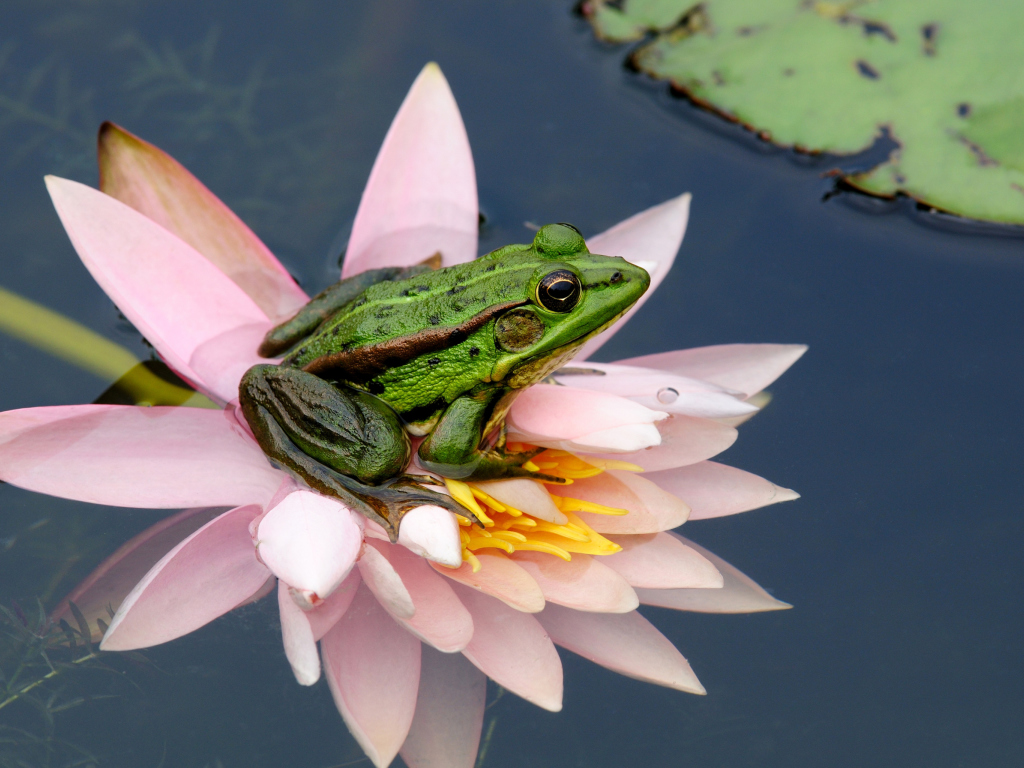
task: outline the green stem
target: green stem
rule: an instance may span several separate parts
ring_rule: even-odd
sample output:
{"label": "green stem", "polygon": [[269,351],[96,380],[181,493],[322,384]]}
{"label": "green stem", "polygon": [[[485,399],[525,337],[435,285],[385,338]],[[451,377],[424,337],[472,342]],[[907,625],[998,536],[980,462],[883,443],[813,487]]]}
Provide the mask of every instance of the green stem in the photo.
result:
{"label": "green stem", "polygon": [[[37,680],[10,695],[0,703],[0,709],[2,709],[20,698],[34,689],[60,674],[62,670],[61,668],[56,668]],[[78,659],[73,660],[71,664],[79,664],[99,657],[95,652],[90,651],[90,653]]]}

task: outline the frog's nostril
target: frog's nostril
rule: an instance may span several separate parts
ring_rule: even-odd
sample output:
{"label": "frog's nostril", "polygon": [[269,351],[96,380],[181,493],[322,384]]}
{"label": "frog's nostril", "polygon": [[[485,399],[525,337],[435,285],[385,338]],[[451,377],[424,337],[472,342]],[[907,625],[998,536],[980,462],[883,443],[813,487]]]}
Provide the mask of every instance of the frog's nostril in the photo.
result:
{"label": "frog's nostril", "polygon": [[623,278],[622,272],[617,271],[610,277],[610,282],[614,284],[620,282]]}

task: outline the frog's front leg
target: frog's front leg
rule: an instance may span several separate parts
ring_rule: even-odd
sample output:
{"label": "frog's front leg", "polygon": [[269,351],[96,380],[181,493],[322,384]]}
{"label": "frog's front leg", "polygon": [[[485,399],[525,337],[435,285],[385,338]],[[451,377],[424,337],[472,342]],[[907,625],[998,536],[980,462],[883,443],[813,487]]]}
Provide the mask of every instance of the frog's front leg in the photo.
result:
{"label": "frog's front leg", "polygon": [[505,392],[500,388],[488,387],[480,391],[459,397],[448,407],[427,438],[421,444],[418,451],[419,460],[425,468],[452,479],[475,479],[479,480],[515,477],[526,477],[556,483],[564,483],[564,479],[529,470],[521,466],[542,450],[510,454],[499,448],[482,448],[483,432],[495,405]]}
{"label": "frog's front leg", "polygon": [[395,413],[387,405],[367,393],[336,386],[303,370],[260,364],[247,371],[240,384],[240,402],[243,413],[262,449],[269,458],[301,478],[311,487],[342,502],[383,526],[393,541],[397,539],[400,522],[405,513],[418,506],[436,505],[472,519],[474,515],[448,496],[423,487],[402,475],[411,451],[409,440]]}

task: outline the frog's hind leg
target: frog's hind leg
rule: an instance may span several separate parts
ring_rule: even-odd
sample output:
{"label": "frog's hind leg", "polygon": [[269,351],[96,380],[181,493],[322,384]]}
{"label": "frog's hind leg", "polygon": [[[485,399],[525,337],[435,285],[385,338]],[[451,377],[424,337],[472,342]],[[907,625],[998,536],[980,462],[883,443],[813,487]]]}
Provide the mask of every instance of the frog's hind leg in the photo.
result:
{"label": "frog's hind leg", "polygon": [[419,506],[434,505],[475,520],[475,516],[450,497],[423,487],[402,474],[410,454],[408,438],[392,410],[369,394],[335,386],[301,370],[262,365],[251,368],[241,380],[240,397],[243,413],[264,453],[276,463],[305,481],[310,487],[335,498],[384,527],[392,541],[396,541],[401,520],[408,511]]}
{"label": "frog's hind leg", "polygon": [[266,358],[279,357],[313,333],[321,323],[340,309],[354,300],[367,288],[380,282],[401,280],[434,268],[431,259],[421,264],[406,268],[392,267],[368,270],[340,281],[329,287],[313,298],[293,317],[270,330],[266,335],[258,350],[259,355]]}

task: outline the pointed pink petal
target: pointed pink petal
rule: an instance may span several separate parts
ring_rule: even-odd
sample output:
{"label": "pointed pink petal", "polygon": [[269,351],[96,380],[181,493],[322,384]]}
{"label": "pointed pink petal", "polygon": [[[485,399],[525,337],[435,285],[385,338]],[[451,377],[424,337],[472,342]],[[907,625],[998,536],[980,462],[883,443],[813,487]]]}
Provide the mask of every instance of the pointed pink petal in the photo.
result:
{"label": "pointed pink petal", "polygon": [[353,601],[361,582],[361,578],[357,569],[354,569],[338,588],[328,597],[312,609],[305,611],[305,615],[310,624],[314,639],[318,641],[336,624],[349,608]]}
{"label": "pointed pink petal", "polygon": [[655,411],[616,395],[548,384],[537,384],[523,391],[516,399],[508,415],[508,426],[518,439],[540,445],[557,441],[575,441],[584,449],[587,444],[604,445],[597,437],[603,433],[610,433],[619,428],[640,426],[653,434],[653,441],[640,442],[641,446],[656,445],[660,438],[652,423],[665,418],[665,412]]}
{"label": "pointed pink petal", "polygon": [[[654,410],[710,418],[727,418],[747,415],[757,411],[756,407],[744,401],[739,394],[709,383],[652,368],[588,362],[581,366],[570,366],[564,370],[581,370],[579,375],[556,375],[556,380],[564,386],[615,394]],[[595,375],[590,371],[595,371],[602,375]]]}
{"label": "pointed pink petal", "polygon": [[546,632],[532,615],[517,611],[497,600],[460,585],[455,585],[456,592],[473,617],[474,636],[462,654],[495,682],[534,704],[550,711],[561,711],[563,682],[561,664],[558,654]]}
{"label": "pointed pink petal", "polygon": [[260,520],[255,536],[256,545],[261,559],[272,572],[294,589],[312,594],[321,599],[328,597],[342,582],[354,565],[362,544],[362,518],[333,499],[308,491],[301,490],[291,493]]}
{"label": "pointed pink petal", "polygon": [[401,750],[401,756],[409,768],[475,768],[486,700],[486,676],[460,655],[441,653],[425,646],[422,651],[421,677],[416,710],[411,729]]}
{"label": "pointed pink petal", "polygon": [[376,549],[389,561],[408,590],[416,613],[410,618],[398,619],[405,628],[423,641],[446,653],[454,653],[465,648],[473,635],[473,624],[469,613],[458,599],[450,584],[432,569],[425,560],[402,546],[372,540],[367,542],[367,546]]}
{"label": "pointed pink petal", "polygon": [[351,606],[341,619],[324,637],[321,643],[324,670],[336,705],[353,735],[375,766],[383,768],[391,763],[408,734],[415,710],[420,677],[421,643],[394,622],[365,586],[361,585]]}
{"label": "pointed pink petal", "polygon": [[56,622],[63,618],[75,623],[68,604],[73,601],[93,629],[93,641],[99,640],[103,633],[95,619],[100,619],[108,625],[114,613],[134,587],[157,562],[184,539],[222,512],[216,508],[194,508],[182,511],[162,520],[131,539],[107,558],[60,603],[51,614],[51,621]]}
{"label": "pointed pink petal", "polygon": [[202,383],[200,377],[187,365],[197,347],[206,341],[241,326],[267,322],[267,316],[235,283],[189,245],[146,217],[111,197],[80,183],[49,176],[45,179],[51,197],[68,235],[84,264],[99,284],[133,325],[154,345],[170,366],[190,380]]}
{"label": "pointed pink petal", "polygon": [[713,564],[694,550],[667,533],[659,533],[636,536],[622,535],[609,537],[622,547],[622,551],[602,558],[602,563],[619,573],[634,588],[692,588],[715,589],[723,587],[723,578]]}
{"label": "pointed pink petal", "polygon": [[620,256],[647,269],[651,276],[651,283],[648,290],[631,309],[610,328],[586,343],[575,357],[578,361],[586,360],[621,328],[654,292],[668,273],[683,240],[688,220],[691,195],[687,193],[626,219],[603,233],[587,239],[588,248],[593,253],[611,256]]}
{"label": "pointed pink petal", "polygon": [[313,632],[305,613],[296,603],[291,594],[290,589],[284,581],[278,580],[278,600],[283,644],[286,656],[298,683],[308,687],[318,681],[321,673],[320,661]]}
{"label": "pointed pink petal", "polygon": [[668,639],[636,611],[624,614],[604,614],[580,612],[550,604],[537,618],[555,643],[591,661],[625,676],[695,694],[706,693],[686,660]]}
{"label": "pointed pink petal", "polygon": [[202,381],[206,389],[223,402],[229,402],[239,397],[239,383],[243,374],[251,367],[269,361],[258,355],[256,351],[264,336],[271,326],[270,321],[238,327],[207,340],[197,347],[188,362],[189,366]]}
{"label": "pointed pink petal", "polygon": [[684,500],[691,508],[690,520],[711,518],[734,514],[798,498],[799,494],[789,489],[779,487],[760,477],[736,468],[708,461],[683,467],[645,474],[645,478],[655,483],[660,487]]}
{"label": "pointed pink petal", "polygon": [[471,261],[477,254],[478,213],[475,174],[468,138],[452,93],[439,67],[431,62],[421,71],[394,119],[375,162],[357,213],[343,266],[343,278],[372,268],[414,265],[440,251],[445,266]]}
{"label": "pointed pink petal", "polygon": [[234,608],[262,587],[270,575],[269,571],[257,561],[248,530],[249,525],[261,511],[258,506],[250,505],[231,510],[212,520],[175,547],[150,570],[123,602],[113,619],[101,645],[102,650],[131,650],[160,644],[188,634]]}
{"label": "pointed pink petal", "polygon": [[663,490],[643,476],[622,470],[609,470],[594,477],[575,480],[571,486],[548,486],[551,494],[588,501],[617,509],[627,509],[629,513],[623,516],[604,515],[582,512],[576,512],[584,522],[596,531],[603,534],[639,534],[654,533],[677,527],[687,520],[690,512],[689,507],[678,498]]}
{"label": "pointed pink petal", "polygon": [[308,298],[269,250],[237,216],[187,170],[166,153],[109,121],[101,126],[99,138],[100,190],[126,204],[171,232],[202,254],[244,290],[268,316],[276,319],[292,314],[307,302]]}
{"label": "pointed pink petal", "polygon": [[595,612],[622,613],[634,610],[640,603],[630,584],[614,570],[602,563],[604,559],[576,553],[572,554],[572,559],[568,562],[544,553],[527,551],[516,551],[512,556],[513,561],[529,573],[539,585],[547,601],[578,610]]}
{"label": "pointed pink petal", "polygon": [[195,408],[83,405],[24,409],[0,413],[0,479],[29,490],[92,503],[139,508],[174,508],[198,506],[231,506],[251,503],[264,504],[273,496],[285,475],[271,466],[257,445],[222,411]]}
{"label": "pointed pink petal", "polygon": [[679,610],[712,613],[746,613],[786,609],[792,606],[771,596],[751,579],[734,567],[712,553],[678,534],[672,533],[675,538],[694,549],[713,563],[723,576],[724,584],[721,589],[636,589],[641,603]]}
{"label": "pointed pink petal", "polygon": [[415,615],[416,611],[412,598],[401,577],[383,554],[367,542],[358,561],[359,572],[364,582],[381,605],[396,619],[410,619]]}
{"label": "pointed pink petal", "polygon": [[533,614],[543,609],[544,597],[538,585],[528,573],[501,553],[490,553],[476,552],[476,556],[482,568],[475,574],[468,562],[456,569],[452,569],[431,564],[437,572],[455,581],[493,596],[517,610]]}
{"label": "pointed pink petal", "polygon": [[630,453],[597,453],[600,457],[633,463],[650,472],[678,467],[696,463],[714,456],[730,447],[738,437],[736,429],[713,420],[675,414],[657,424],[661,437],[660,445]]}
{"label": "pointed pink petal", "polygon": [[660,369],[684,376],[705,380],[750,396],[764,389],[779,377],[807,351],[807,345],[757,344],[731,344],[674,351],[617,361],[622,364]]}

